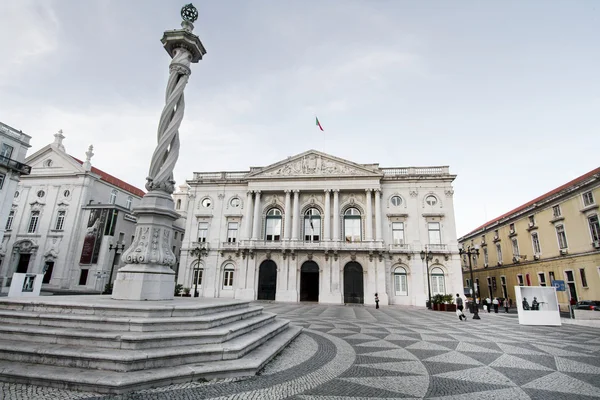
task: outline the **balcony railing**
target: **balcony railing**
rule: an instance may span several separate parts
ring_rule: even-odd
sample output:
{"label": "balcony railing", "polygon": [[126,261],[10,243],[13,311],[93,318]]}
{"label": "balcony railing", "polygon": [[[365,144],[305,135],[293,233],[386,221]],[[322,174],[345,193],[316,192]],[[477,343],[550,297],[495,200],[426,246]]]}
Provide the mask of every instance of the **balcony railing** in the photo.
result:
{"label": "balcony railing", "polygon": [[389,247],[389,251],[392,252],[405,252],[410,251],[410,245],[402,243],[403,244],[398,244],[400,243],[396,244],[390,244]]}
{"label": "balcony railing", "polygon": [[427,247],[430,251],[446,251],[447,247],[447,245],[445,244],[428,244]]}
{"label": "balcony railing", "polygon": [[233,172],[196,172],[192,175],[194,180],[206,181],[223,180],[237,180],[245,178],[248,172],[242,171],[237,171]]}
{"label": "balcony railing", "polygon": [[0,156],[0,165],[4,166],[9,169],[16,171],[23,175],[29,175],[31,172],[31,166],[21,163],[17,161],[4,156]]}
{"label": "balcony railing", "polygon": [[385,177],[403,176],[416,175],[449,175],[449,167],[445,166],[441,166],[439,167],[412,167],[390,168],[381,168],[382,171]]}

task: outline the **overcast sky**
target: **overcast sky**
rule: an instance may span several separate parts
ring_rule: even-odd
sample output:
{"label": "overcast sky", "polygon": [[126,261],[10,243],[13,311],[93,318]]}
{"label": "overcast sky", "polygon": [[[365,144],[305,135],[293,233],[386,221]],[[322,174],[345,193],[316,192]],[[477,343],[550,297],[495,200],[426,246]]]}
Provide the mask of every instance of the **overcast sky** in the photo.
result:
{"label": "overcast sky", "polygon": [[[175,177],[179,184],[192,177],[192,171],[239,170],[266,165],[313,148],[359,163],[379,163],[381,167],[447,165],[458,176],[454,183],[457,233],[462,236],[479,225],[600,165],[600,1],[559,1],[354,1],[350,0],[242,1],[195,1],[199,14],[195,30],[208,51],[203,61],[195,65],[186,91],[186,113],[180,131],[182,146]],[[156,128],[162,108],[170,58],[160,44],[163,31],[180,27],[179,10],[186,0],[56,0],[0,0],[0,121],[33,136],[30,154],[52,141],[57,129],[64,129],[66,151],[83,160],[88,146],[94,144],[94,165],[143,189],[156,139]],[[314,127],[317,114],[326,132]]]}

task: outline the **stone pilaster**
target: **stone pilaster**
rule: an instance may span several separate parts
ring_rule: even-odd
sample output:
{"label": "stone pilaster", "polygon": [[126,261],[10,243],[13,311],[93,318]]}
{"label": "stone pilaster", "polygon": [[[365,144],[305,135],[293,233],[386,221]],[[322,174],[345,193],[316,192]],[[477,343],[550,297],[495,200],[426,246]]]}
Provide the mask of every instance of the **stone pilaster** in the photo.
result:
{"label": "stone pilaster", "polygon": [[331,241],[331,232],[330,228],[331,224],[331,200],[330,198],[331,190],[327,189],[325,192],[325,201],[324,220],[323,241]]}

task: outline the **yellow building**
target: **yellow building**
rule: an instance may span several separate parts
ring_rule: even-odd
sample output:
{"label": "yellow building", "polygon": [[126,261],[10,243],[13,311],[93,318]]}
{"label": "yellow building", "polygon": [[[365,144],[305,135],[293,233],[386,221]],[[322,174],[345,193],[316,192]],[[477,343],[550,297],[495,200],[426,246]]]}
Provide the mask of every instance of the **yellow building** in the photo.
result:
{"label": "yellow building", "polygon": [[[599,221],[600,187],[600,168],[597,168],[481,226],[459,239],[459,246],[479,249],[479,256],[471,258],[476,290],[481,298],[494,297],[515,299],[514,286],[550,286],[553,280],[564,280],[567,291],[557,292],[561,310],[567,310],[570,299],[583,300],[600,300],[600,225]],[[463,274],[465,287],[470,287],[470,278],[468,258],[463,256]]]}

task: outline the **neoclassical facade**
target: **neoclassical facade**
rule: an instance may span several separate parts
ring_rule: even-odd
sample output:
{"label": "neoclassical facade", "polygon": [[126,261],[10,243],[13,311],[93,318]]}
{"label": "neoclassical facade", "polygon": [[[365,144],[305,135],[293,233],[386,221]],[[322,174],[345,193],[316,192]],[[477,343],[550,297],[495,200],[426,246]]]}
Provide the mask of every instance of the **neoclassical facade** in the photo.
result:
{"label": "neoclassical facade", "polygon": [[[463,292],[454,217],[452,183],[455,178],[446,167],[380,168],[378,164],[359,164],[312,150],[265,167],[253,167],[243,172],[197,172],[189,182],[187,196],[176,197],[176,210],[187,214],[186,236],[182,245],[181,266],[177,281],[193,291],[197,285],[199,296],[283,301],[287,302],[310,301],[335,304],[350,303],[373,304],[375,293],[379,294],[380,304],[425,305],[429,294]],[[425,249],[431,256],[425,260],[420,255]]]}

